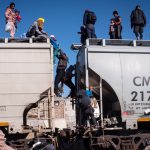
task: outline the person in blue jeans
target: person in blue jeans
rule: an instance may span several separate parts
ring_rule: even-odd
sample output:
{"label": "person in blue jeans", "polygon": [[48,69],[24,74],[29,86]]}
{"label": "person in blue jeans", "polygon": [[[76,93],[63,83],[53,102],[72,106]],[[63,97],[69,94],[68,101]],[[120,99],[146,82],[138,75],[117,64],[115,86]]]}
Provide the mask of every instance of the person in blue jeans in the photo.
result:
{"label": "person in blue jeans", "polygon": [[85,28],[86,26],[88,38],[96,38],[95,30],[95,26],[94,26],[97,19],[97,18],[94,12],[93,12],[89,10],[85,10],[83,18],[83,24]]}

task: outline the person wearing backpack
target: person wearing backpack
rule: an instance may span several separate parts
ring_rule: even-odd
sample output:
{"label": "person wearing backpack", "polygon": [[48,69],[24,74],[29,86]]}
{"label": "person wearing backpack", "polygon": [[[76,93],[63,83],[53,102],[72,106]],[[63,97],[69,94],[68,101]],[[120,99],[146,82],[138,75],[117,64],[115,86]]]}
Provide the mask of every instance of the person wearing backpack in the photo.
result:
{"label": "person wearing backpack", "polygon": [[94,12],[93,12],[89,10],[85,10],[83,18],[83,24],[85,28],[86,26],[88,38],[96,38],[95,29],[94,25],[95,25],[97,18]]}
{"label": "person wearing backpack", "polygon": [[137,40],[141,40],[143,38],[143,34],[144,28],[146,25],[146,17],[144,13],[141,9],[139,5],[137,5],[135,9],[136,10],[133,10],[130,17],[131,23],[131,30],[133,27],[133,33],[134,31]]}
{"label": "person wearing backpack", "polygon": [[115,25],[114,23],[115,33],[115,39],[122,39],[121,33],[122,31],[122,23],[121,25],[122,21],[122,20],[118,13],[119,12],[115,10],[114,12],[113,10],[114,20]]}
{"label": "person wearing backpack", "polygon": [[61,50],[60,51],[59,55],[57,55],[58,60],[59,59],[57,67],[55,79],[54,84],[54,93],[57,94],[55,95],[59,97],[60,95],[58,86],[61,81],[63,83],[64,82],[65,70],[67,67],[68,58],[65,53]]}

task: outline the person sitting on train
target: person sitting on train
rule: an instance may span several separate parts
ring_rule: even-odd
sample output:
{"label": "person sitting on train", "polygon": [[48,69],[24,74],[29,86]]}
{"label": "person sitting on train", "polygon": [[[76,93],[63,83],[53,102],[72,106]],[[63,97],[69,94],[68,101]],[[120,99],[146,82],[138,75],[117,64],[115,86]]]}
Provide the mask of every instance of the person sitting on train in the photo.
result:
{"label": "person sitting on train", "polygon": [[44,31],[43,30],[44,21],[46,21],[42,18],[39,18],[31,25],[26,34],[26,37],[30,37],[35,38],[35,37],[40,38],[47,39],[48,37],[47,33]]}

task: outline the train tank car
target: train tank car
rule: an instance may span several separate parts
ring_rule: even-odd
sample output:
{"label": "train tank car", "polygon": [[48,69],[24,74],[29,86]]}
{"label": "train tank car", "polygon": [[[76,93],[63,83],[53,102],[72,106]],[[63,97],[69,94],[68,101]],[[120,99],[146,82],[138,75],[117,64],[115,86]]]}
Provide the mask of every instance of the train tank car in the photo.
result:
{"label": "train tank car", "polygon": [[[27,119],[28,112],[33,108],[38,107],[38,103],[45,98],[50,99],[53,103],[53,96],[52,98],[53,92],[53,48],[48,40],[44,42],[38,42],[31,39],[15,39],[13,40],[5,38],[0,40],[0,127],[3,131],[3,129],[8,129],[10,133],[18,133],[16,132],[22,133],[27,127],[35,125],[34,121]],[[52,127],[52,120],[46,120],[49,123],[49,127]],[[38,126],[38,122],[36,122],[36,126]],[[36,120],[39,121],[39,118]],[[45,120],[41,120],[44,122]]]}
{"label": "train tank car", "polygon": [[[77,75],[76,79],[77,87],[77,93],[80,89],[81,84],[85,85],[87,91],[92,88],[93,95],[97,100],[99,104],[99,118],[98,116],[99,124],[98,130],[96,133],[96,137],[91,138],[91,145],[100,147],[104,148],[117,149],[142,149],[142,146],[148,145],[150,141],[149,127],[150,123],[150,89],[149,91],[150,83],[150,71],[149,67],[150,61],[150,41],[122,40],[89,39],[86,41],[86,45],[82,46],[73,44],[71,49],[75,49],[79,50],[77,57]],[[78,101],[76,108],[77,115],[77,124],[81,125],[82,114],[78,105]]]}

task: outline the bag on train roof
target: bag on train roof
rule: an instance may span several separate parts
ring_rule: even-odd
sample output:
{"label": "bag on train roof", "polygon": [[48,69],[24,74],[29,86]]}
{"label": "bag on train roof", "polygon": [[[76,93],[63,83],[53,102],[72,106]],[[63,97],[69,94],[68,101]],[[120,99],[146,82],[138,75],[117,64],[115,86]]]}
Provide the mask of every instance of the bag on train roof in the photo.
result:
{"label": "bag on train roof", "polygon": [[7,24],[5,26],[5,30],[6,32],[10,32],[11,29],[11,25],[8,21]]}

